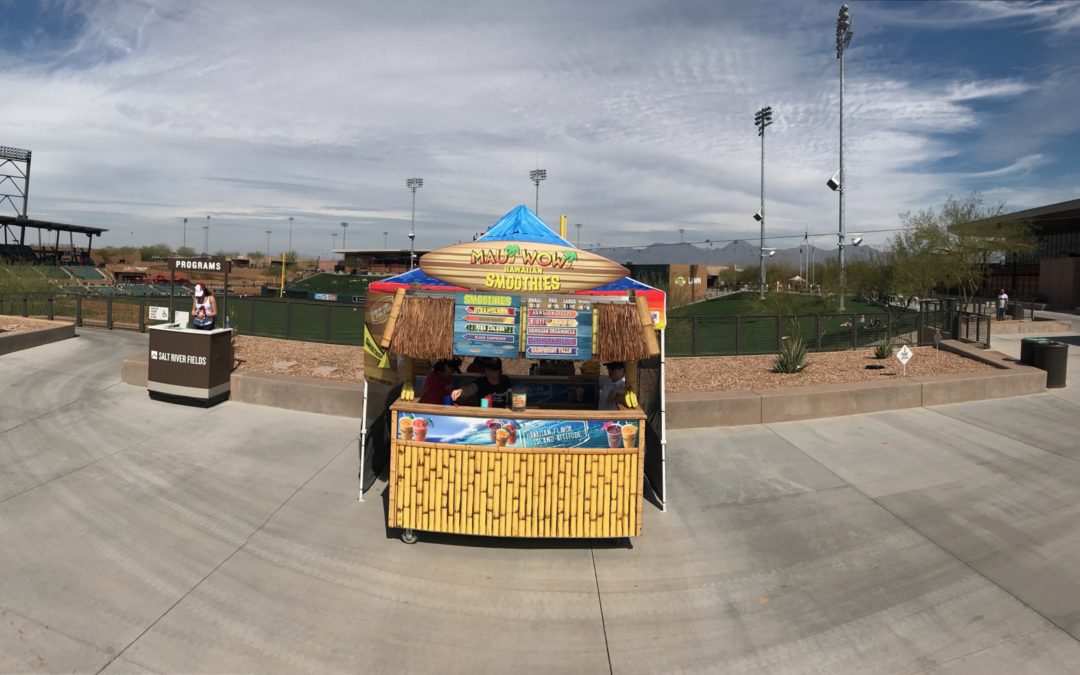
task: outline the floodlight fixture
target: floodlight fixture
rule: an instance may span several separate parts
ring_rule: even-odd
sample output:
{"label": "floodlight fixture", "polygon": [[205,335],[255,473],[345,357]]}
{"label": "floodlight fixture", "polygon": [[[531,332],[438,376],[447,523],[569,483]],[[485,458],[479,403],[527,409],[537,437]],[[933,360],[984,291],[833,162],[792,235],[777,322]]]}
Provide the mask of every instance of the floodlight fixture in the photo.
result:
{"label": "floodlight fixture", "polygon": [[841,188],[840,177],[840,172],[838,171],[833,174],[833,175],[826,183],[831,190],[835,192]]}
{"label": "floodlight fixture", "polygon": [[836,42],[837,58],[842,58],[843,54],[849,45],[853,36],[852,21],[848,5],[845,4],[840,6],[836,27]]}
{"label": "floodlight fixture", "polygon": [[0,159],[4,160],[23,161],[29,160],[31,156],[31,150],[7,146],[0,146]]}
{"label": "floodlight fixture", "polygon": [[758,135],[763,136],[765,127],[766,127],[772,124],[772,110],[770,106],[766,106],[757,111],[754,118],[755,125],[758,129]]}
{"label": "floodlight fixture", "polygon": [[539,214],[538,201],[539,203],[539,190],[540,182],[546,180],[547,176],[547,172],[546,169],[538,169],[530,170],[529,174],[530,180],[533,181],[536,187],[536,194],[534,208],[534,213]]}
{"label": "floodlight fixture", "polygon": [[862,235],[855,234],[851,242],[851,246],[859,246],[864,240]]}
{"label": "floodlight fixture", "polygon": [[763,221],[763,216],[761,211],[759,210],[753,214],[753,218],[757,221],[759,222]]}

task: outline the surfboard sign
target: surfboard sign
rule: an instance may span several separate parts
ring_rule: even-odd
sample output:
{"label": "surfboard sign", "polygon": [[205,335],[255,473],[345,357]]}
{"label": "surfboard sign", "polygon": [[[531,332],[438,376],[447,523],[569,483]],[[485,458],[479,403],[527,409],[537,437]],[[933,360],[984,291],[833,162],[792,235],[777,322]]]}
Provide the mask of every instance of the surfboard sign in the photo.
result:
{"label": "surfboard sign", "polygon": [[420,258],[420,268],[427,274],[448,283],[471,290],[506,293],[567,293],[596,288],[628,276],[629,272],[625,267],[593,253],[569,247],[549,244],[511,241],[479,241],[454,245],[430,252]]}

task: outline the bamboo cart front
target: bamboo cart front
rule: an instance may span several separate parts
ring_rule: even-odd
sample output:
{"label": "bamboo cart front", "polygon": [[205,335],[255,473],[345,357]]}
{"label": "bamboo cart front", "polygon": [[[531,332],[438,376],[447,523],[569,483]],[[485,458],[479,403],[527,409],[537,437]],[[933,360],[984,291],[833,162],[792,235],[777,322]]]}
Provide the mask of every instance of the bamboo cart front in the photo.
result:
{"label": "bamboo cart front", "polygon": [[[533,410],[522,412],[501,411],[500,428],[489,431],[493,409],[453,408],[456,427],[475,428],[475,432],[454,434],[470,442],[432,440],[446,438],[437,432],[451,417],[444,406],[398,401],[393,404],[393,436],[390,469],[389,525],[400,529],[458,534],[539,538],[617,538],[640,536],[644,466],[643,413],[639,410],[599,411]],[[413,420],[431,420],[430,429],[413,425]],[[515,425],[515,438],[505,431],[508,425]],[[576,447],[543,447],[571,443]],[[607,433],[617,427],[619,434]]]}

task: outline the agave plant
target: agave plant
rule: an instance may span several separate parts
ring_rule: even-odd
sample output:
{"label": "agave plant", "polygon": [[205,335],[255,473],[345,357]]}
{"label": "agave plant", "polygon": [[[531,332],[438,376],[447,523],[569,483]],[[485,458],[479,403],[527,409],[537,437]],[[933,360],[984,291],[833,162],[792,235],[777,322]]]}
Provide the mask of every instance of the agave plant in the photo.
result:
{"label": "agave plant", "polygon": [[891,338],[886,338],[876,345],[874,352],[874,358],[879,360],[888,358],[892,356],[893,346],[893,339]]}
{"label": "agave plant", "polygon": [[798,373],[806,367],[807,347],[800,333],[801,329],[798,323],[793,320],[789,325],[788,335],[781,345],[778,355],[773,364],[774,373]]}

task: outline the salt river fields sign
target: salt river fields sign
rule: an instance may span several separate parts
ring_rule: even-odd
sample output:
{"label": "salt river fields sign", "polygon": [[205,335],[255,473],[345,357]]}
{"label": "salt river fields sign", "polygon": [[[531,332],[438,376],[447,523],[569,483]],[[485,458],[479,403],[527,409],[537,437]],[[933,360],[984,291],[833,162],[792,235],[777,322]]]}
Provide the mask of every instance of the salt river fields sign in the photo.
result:
{"label": "salt river fields sign", "polygon": [[460,293],[456,295],[454,321],[454,354],[464,356],[482,356],[508,358],[517,358],[519,348],[519,329],[521,300],[519,296],[476,293]]}
{"label": "salt river fields sign", "polygon": [[626,277],[630,273],[626,268],[598,255],[569,247],[547,244],[506,241],[460,243],[422,255],[420,266],[424,272],[440,280],[470,289],[493,292],[524,293],[548,292],[563,293],[592,289]]}

